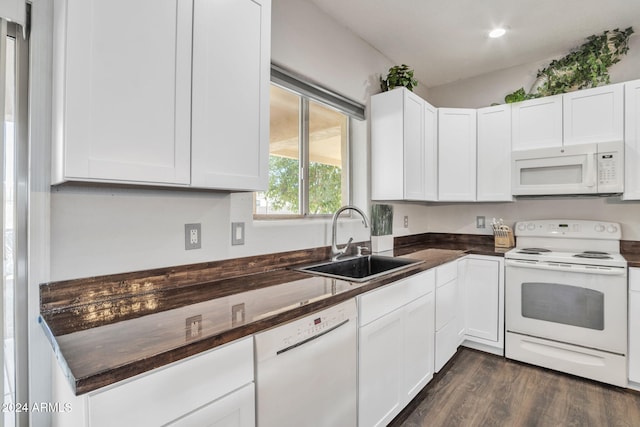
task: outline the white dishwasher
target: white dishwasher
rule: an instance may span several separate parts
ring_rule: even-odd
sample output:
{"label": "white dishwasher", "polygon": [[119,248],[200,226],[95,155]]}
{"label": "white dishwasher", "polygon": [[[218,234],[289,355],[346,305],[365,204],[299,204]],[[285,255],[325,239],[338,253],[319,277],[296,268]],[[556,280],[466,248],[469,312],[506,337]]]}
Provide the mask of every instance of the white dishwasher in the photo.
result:
{"label": "white dishwasher", "polygon": [[256,386],[257,426],[262,427],[308,426],[347,427],[357,425],[357,313],[355,298],[337,305],[255,335],[256,363]]}

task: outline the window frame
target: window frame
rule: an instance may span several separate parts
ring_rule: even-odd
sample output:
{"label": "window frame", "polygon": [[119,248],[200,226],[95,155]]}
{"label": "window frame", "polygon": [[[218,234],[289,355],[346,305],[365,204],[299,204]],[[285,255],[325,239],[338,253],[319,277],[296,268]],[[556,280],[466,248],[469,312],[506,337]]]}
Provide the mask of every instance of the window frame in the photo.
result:
{"label": "window frame", "polygon": [[343,175],[343,191],[346,187],[347,196],[344,204],[350,204],[352,200],[352,166],[351,122],[354,118],[364,120],[364,106],[326,89],[318,85],[304,80],[300,77],[282,68],[272,64],[271,80],[270,84],[279,88],[290,92],[299,97],[299,198],[300,214],[256,214],[256,196],[254,191],[253,214],[253,220],[322,219],[330,218],[333,214],[309,214],[309,199],[310,192],[309,185],[310,145],[309,122],[310,102],[314,102],[325,108],[331,109],[344,115],[346,119],[346,148],[343,153],[343,163],[348,170]]}

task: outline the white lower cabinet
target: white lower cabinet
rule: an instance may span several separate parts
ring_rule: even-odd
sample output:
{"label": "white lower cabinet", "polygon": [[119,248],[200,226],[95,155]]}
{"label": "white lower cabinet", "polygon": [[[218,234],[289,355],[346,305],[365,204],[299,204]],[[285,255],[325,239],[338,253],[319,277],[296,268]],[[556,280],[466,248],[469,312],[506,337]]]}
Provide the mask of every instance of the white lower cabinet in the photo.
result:
{"label": "white lower cabinet", "polygon": [[473,255],[469,255],[460,261],[459,278],[461,293],[460,304],[464,313],[465,332],[463,345],[501,355],[504,353],[504,259],[500,257]]}
{"label": "white lower cabinet", "polygon": [[635,383],[636,387],[640,387],[640,268],[629,268],[629,317],[628,321],[629,331],[629,353],[628,357],[629,369],[629,381]]}
{"label": "white lower cabinet", "polygon": [[358,423],[360,427],[385,426],[402,410],[433,377],[434,337],[434,298],[435,270],[429,270],[359,296],[360,324],[359,336]]}
{"label": "white lower cabinet", "polygon": [[254,384],[251,383],[238,390],[207,405],[174,422],[167,424],[171,427],[248,427],[255,426],[255,391]]}
{"label": "white lower cabinet", "polygon": [[456,352],[460,339],[460,334],[458,286],[458,260],[436,267],[435,314],[435,372],[439,372],[442,367],[450,360]]}
{"label": "white lower cabinet", "polygon": [[54,401],[69,402],[73,410],[67,413],[56,413],[53,417],[53,425],[66,427],[149,426],[169,425],[182,426],[236,426],[248,427],[255,426],[253,352],[253,337],[247,337],[240,340],[138,376],[115,385],[79,396],[73,394],[61,370],[57,369],[54,379]]}

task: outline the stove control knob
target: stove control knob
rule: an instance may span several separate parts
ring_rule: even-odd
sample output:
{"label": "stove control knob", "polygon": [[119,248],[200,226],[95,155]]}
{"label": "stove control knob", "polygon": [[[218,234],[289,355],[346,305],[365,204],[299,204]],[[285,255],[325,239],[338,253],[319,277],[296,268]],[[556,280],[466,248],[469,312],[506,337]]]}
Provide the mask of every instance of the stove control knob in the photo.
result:
{"label": "stove control knob", "polygon": [[595,227],[595,231],[598,232],[604,232],[605,230],[605,226],[602,224],[597,224]]}
{"label": "stove control knob", "polygon": [[535,224],[533,223],[529,223],[527,224],[527,228],[529,231],[533,231],[535,228]]}
{"label": "stove control knob", "polygon": [[525,223],[518,223],[518,230],[520,231],[524,231],[527,227]]}
{"label": "stove control knob", "polygon": [[614,225],[610,225],[607,227],[607,231],[610,233],[614,233],[618,231],[618,227]]}

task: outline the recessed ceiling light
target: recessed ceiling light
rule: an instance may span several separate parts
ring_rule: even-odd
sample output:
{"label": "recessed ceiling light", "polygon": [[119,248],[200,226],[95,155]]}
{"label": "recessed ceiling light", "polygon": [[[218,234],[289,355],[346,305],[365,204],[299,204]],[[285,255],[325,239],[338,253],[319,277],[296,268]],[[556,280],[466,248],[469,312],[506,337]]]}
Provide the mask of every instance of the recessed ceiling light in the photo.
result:
{"label": "recessed ceiling light", "polygon": [[501,37],[506,33],[506,29],[502,28],[496,28],[489,32],[489,37],[492,38],[497,38]]}

